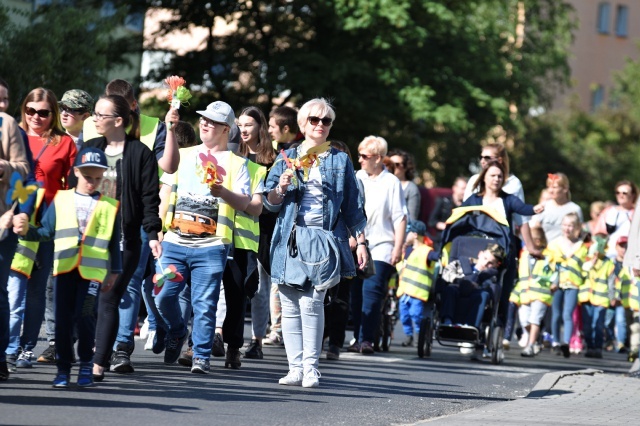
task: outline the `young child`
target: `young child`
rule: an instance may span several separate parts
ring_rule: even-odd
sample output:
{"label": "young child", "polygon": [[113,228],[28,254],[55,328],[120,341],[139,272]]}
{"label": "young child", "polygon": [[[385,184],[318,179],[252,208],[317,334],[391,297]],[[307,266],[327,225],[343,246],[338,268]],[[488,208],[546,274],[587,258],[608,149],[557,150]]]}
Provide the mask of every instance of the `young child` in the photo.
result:
{"label": "young child", "polygon": [[551,284],[557,279],[557,275],[549,263],[549,257],[546,249],[547,243],[544,231],[540,228],[531,228],[531,235],[535,247],[545,255],[544,259],[538,259],[530,255],[526,250],[521,253],[518,272],[519,276],[518,282],[512,294],[520,293],[519,301],[520,305],[518,312],[520,324],[526,332],[526,345],[520,356],[527,357],[533,357],[537,353],[535,349],[540,331],[540,326],[548,307],[552,301]]}
{"label": "young child", "polygon": [[499,289],[497,283],[498,269],[503,262],[506,254],[503,248],[494,243],[489,243],[485,249],[480,251],[477,259],[463,257],[450,263],[443,271],[443,279],[450,283],[444,290],[441,316],[442,324],[449,325],[456,323],[468,324],[480,328],[486,304],[490,297],[499,296]]}
{"label": "young child", "polygon": [[585,357],[594,358],[602,358],[603,336],[606,311],[610,303],[609,287],[613,289],[616,277],[614,263],[605,256],[605,244],[596,239],[589,249],[589,260],[583,263],[583,269],[587,274],[584,284],[580,287],[578,298],[581,308],[583,323],[583,332],[587,347]]}
{"label": "young child", "polygon": [[623,266],[623,260],[627,250],[628,237],[622,236],[616,240],[616,256],[614,261],[615,269],[614,268],[615,279],[612,287],[609,287],[610,305],[605,316],[605,326],[610,339],[615,336],[616,344],[616,351],[619,353],[626,353],[627,349],[625,345],[627,337],[627,322],[626,317],[627,311],[630,307],[629,303],[630,289],[633,282],[633,275],[631,270]]}
{"label": "young child", "polygon": [[93,354],[98,290],[103,284],[103,291],[111,288],[122,269],[120,250],[121,230],[117,218],[118,202],[96,191],[108,166],[105,154],[96,148],[86,148],[78,154],[74,166],[74,173],[78,180],[76,189],[58,191],[51,206],[44,215],[39,228],[28,227],[25,220],[14,228],[29,241],[48,241],[53,239],[55,257],[53,269],[55,280],[55,331],[57,355],[56,362],[58,371],[52,387],[63,388],[69,387],[73,347],[73,330],[77,328],[78,340],[78,355],[80,363],[77,381],[79,387],[93,386]]}
{"label": "young child", "polygon": [[425,224],[421,221],[411,221],[407,228],[406,245],[411,245],[412,249],[399,276],[399,282],[396,294],[400,302],[399,310],[404,332],[407,337],[401,346],[412,346],[414,338],[413,336],[414,330],[419,334],[419,328],[422,321],[424,304],[428,301],[430,291],[433,281],[433,275],[436,262],[428,259],[429,254],[434,249],[425,242],[426,238],[427,229]]}
{"label": "young child", "polygon": [[[580,239],[581,221],[576,213],[569,213],[561,221],[562,235],[550,242],[548,248],[551,265],[559,273],[558,283],[550,287],[554,293],[552,304],[552,325],[553,341],[552,348],[567,359],[570,355],[569,344],[574,326],[572,315],[577,306],[578,298],[578,291],[585,278],[585,274],[582,270],[582,266],[588,256],[588,249],[584,241]],[[563,336],[559,335],[561,322],[563,326]]]}

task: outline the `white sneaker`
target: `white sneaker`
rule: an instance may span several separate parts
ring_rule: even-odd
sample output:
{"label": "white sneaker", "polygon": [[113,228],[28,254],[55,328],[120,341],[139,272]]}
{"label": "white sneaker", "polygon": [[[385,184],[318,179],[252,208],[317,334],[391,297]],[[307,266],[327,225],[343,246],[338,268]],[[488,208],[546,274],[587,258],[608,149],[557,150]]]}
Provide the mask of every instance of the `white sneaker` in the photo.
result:
{"label": "white sneaker", "polygon": [[302,387],[307,388],[314,388],[319,386],[319,378],[321,377],[321,373],[315,368],[313,368],[305,372],[304,377],[302,381]]}
{"label": "white sneaker", "polygon": [[149,325],[148,318],[149,317],[145,318],[144,322],[141,328],[140,329],[140,333],[139,335],[140,339],[145,340],[147,339],[149,332]]}
{"label": "white sneaker", "polygon": [[287,375],[279,380],[279,385],[296,386],[301,386],[303,382],[303,374],[302,370],[290,370]]}
{"label": "white sneaker", "polygon": [[148,333],[147,340],[144,347],[145,350],[152,350],[153,348],[154,339],[156,334],[156,331],[154,330],[149,330]]}
{"label": "white sneaker", "polygon": [[503,349],[505,350],[509,350],[510,348],[510,341],[506,339],[503,339],[502,345],[503,343]]}
{"label": "white sneaker", "polygon": [[463,342],[464,343],[459,343],[460,348],[459,349],[460,353],[464,355],[469,355],[474,354],[475,350],[475,346],[473,343],[469,343]]}
{"label": "white sneaker", "polygon": [[522,348],[526,348],[529,344],[529,333],[523,330],[522,336],[518,342],[519,346]]}

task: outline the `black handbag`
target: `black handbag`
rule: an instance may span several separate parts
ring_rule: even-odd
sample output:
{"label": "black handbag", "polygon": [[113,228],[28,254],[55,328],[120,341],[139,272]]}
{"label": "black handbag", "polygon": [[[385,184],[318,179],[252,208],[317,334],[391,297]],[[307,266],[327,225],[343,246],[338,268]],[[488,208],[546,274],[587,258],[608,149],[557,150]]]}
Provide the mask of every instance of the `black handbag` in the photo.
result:
{"label": "black handbag", "polygon": [[357,258],[356,251],[353,251],[354,260],[356,267],[356,273],[357,277],[364,280],[373,276],[376,274],[375,264],[371,256],[371,253],[367,243],[365,246],[366,248],[368,260],[364,268],[362,269],[358,268],[358,263]]}

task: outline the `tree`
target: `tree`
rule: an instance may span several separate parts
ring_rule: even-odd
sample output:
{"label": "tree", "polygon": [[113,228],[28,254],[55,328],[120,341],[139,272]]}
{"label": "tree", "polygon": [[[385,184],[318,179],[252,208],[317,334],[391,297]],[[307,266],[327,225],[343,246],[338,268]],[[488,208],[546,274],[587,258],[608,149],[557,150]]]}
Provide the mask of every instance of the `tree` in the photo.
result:
{"label": "tree", "polygon": [[141,51],[142,44],[141,35],[130,34],[123,26],[125,19],[135,11],[144,11],[145,1],[121,2],[111,2],[113,9],[101,9],[103,2],[93,0],[76,0],[71,8],[67,2],[55,2],[48,6],[43,6],[28,15],[29,25],[22,27],[9,24],[6,9],[0,7],[0,21],[8,25],[0,25],[0,75],[11,84],[11,102],[13,111],[19,110],[20,102],[29,91],[40,86],[52,89],[60,98],[67,89],[80,88],[96,96],[102,93],[112,71],[117,70],[130,64],[128,55]]}

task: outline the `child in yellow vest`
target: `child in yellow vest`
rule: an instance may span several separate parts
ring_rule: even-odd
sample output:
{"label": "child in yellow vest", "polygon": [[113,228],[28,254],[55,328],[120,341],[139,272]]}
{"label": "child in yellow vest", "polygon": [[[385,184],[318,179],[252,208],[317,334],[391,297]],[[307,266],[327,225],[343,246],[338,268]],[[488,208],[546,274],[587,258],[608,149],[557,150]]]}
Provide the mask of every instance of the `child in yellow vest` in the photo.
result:
{"label": "child in yellow vest", "polygon": [[73,348],[73,330],[78,330],[78,357],[80,362],[77,385],[82,387],[93,386],[93,356],[98,290],[103,282],[108,289],[114,284],[118,274],[122,272],[122,261],[120,253],[120,221],[116,219],[119,205],[116,200],[101,195],[96,189],[101,182],[104,171],[108,168],[105,153],[95,148],[86,148],[77,155],[74,167],[74,173],[78,180],[75,190],[58,191],[51,206],[44,215],[39,228],[29,227],[26,220],[16,225],[14,229],[28,241],[45,241],[54,240],[54,260],[53,273],[55,280],[55,330],[57,357],[56,361],[58,373],[53,381],[53,387],[64,388],[69,387]]}
{"label": "child in yellow vest", "polygon": [[613,343],[614,336],[616,343],[615,348],[618,353],[626,353],[628,349],[625,345],[627,337],[627,310],[630,308],[629,303],[630,289],[633,282],[633,274],[630,268],[624,266],[623,262],[628,242],[628,236],[622,236],[617,239],[615,248],[616,256],[614,260],[615,268],[615,279],[612,287],[609,288],[610,304],[605,316],[605,329],[609,340]]}
{"label": "child in yellow vest", "polygon": [[419,333],[419,328],[423,318],[423,310],[433,283],[433,275],[436,261],[429,259],[429,254],[433,258],[435,254],[431,246],[425,243],[427,230],[425,224],[420,221],[411,221],[407,228],[406,245],[411,245],[412,250],[406,259],[404,267],[400,273],[398,288],[396,294],[399,300],[399,307],[400,317],[406,337],[401,346],[412,346],[414,329]]}
{"label": "child in yellow vest", "polygon": [[541,251],[545,257],[540,260],[530,255],[526,250],[521,253],[519,264],[519,277],[516,288],[520,293],[519,301],[520,305],[518,312],[520,324],[526,332],[528,338],[526,346],[520,355],[524,357],[533,357],[537,353],[535,349],[540,331],[540,326],[546,312],[552,301],[551,284],[557,280],[558,275],[551,266],[549,260],[549,253],[546,249],[547,243],[544,231],[540,228],[532,228],[531,235],[535,248]]}
{"label": "child in yellow vest", "polygon": [[605,246],[604,241],[595,240],[589,251],[589,260],[583,263],[583,269],[587,274],[584,284],[580,288],[578,297],[581,308],[583,324],[583,333],[587,346],[585,357],[594,358],[602,358],[602,352],[605,316],[610,300],[609,287],[613,288],[616,279],[615,264],[605,256]]}
{"label": "child in yellow vest", "polygon": [[[569,344],[574,326],[572,315],[577,305],[578,299],[578,292],[584,281],[585,275],[582,269],[582,265],[587,257],[588,249],[584,241],[580,239],[581,221],[576,213],[569,213],[563,219],[561,224],[562,230],[562,235],[550,242],[548,248],[551,262],[559,274],[558,284],[552,286],[553,295],[552,308],[552,324],[553,342],[552,347],[557,350],[567,359],[570,355]],[[563,335],[559,335],[561,322],[563,326]]]}

